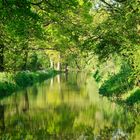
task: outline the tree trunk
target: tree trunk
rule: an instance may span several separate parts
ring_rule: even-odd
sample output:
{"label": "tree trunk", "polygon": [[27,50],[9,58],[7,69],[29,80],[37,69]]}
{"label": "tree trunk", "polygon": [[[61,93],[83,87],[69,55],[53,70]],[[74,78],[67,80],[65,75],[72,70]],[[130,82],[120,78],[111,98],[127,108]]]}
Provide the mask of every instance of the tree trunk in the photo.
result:
{"label": "tree trunk", "polygon": [[24,96],[24,103],[23,112],[27,112],[29,109],[29,102],[27,90],[26,89]]}
{"label": "tree trunk", "polygon": [[22,70],[27,70],[27,66],[28,54],[28,50],[24,50],[24,54],[23,63],[24,61],[22,68]]}
{"label": "tree trunk", "polygon": [[60,71],[61,67],[61,65],[59,61],[57,64],[57,70]]}
{"label": "tree trunk", "polygon": [[65,67],[65,72],[68,72],[68,64],[66,62]]}
{"label": "tree trunk", "polygon": [[60,64],[61,57],[59,53],[57,65],[57,70],[60,71],[61,69],[61,62]]}
{"label": "tree trunk", "polygon": [[54,66],[53,60],[51,60],[50,58],[50,66],[53,70]]}

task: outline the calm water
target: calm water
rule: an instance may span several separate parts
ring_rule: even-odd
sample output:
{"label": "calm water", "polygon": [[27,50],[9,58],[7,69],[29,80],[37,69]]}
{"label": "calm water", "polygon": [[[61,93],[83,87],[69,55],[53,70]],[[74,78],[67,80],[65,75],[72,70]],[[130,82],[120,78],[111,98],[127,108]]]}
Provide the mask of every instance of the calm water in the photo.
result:
{"label": "calm water", "polygon": [[13,95],[0,101],[0,135],[0,139],[5,140],[130,140],[140,140],[140,133],[139,116],[135,116],[130,112],[115,104],[109,101],[105,98],[100,97],[98,93],[98,89],[97,85],[92,76],[85,73],[79,73],[77,74],[62,74],[55,77],[42,83],[34,85],[34,86],[13,94]]}

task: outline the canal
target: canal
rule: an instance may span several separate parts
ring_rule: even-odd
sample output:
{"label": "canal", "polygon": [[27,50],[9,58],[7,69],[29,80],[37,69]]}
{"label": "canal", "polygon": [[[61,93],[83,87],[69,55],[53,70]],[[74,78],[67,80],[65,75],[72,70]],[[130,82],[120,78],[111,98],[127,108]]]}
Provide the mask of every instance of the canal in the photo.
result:
{"label": "canal", "polygon": [[140,140],[140,125],[139,123],[140,117],[133,114],[133,113],[114,103],[109,101],[106,97],[101,97],[98,93],[98,86],[91,75],[86,73],[69,73],[67,74],[60,74],[55,77],[41,83],[36,84],[33,86],[21,91],[19,91],[6,98],[0,100],[0,139],[5,140],[130,140]]}

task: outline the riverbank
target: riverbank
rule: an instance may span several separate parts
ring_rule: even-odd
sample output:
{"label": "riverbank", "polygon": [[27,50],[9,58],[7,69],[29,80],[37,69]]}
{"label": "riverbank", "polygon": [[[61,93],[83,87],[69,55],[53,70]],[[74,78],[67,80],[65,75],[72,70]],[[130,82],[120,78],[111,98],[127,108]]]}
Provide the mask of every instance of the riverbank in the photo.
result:
{"label": "riverbank", "polygon": [[101,70],[98,70],[94,72],[93,76],[96,81],[98,84],[99,89],[99,93],[101,96],[105,96],[109,98],[112,101],[122,105],[126,107],[126,108],[130,108],[133,111],[137,113],[140,113],[140,88],[138,84],[135,84],[136,78],[131,76],[132,72],[132,71],[129,67],[125,68],[127,67],[123,68],[122,68],[117,72],[113,74],[110,74],[102,73]]}
{"label": "riverbank", "polygon": [[14,73],[0,73],[0,98],[4,98],[3,97],[11,95],[12,93],[18,90],[25,88],[29,86],[31,86],[36,83],[39,82],[41,82],[50,78],[58,74],[60,72],[53,70],[50,70],[46,71],[39,71],[35,72],[25,71]]}

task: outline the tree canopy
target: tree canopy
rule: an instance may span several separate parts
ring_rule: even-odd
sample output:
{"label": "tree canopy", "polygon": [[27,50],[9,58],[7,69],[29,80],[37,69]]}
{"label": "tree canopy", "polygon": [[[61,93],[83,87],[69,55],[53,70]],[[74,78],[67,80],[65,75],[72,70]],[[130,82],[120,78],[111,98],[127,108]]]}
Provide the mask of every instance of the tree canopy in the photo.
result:
{"label": "tree canopy", "polygon": [[133,70],[133,76],[139,77],[140,67],[139,59],[140,49],[140,24],[139,26],[140,20],[140,2],[137,0],[98,0],[94,1],[84,0],[73,0],[69,1],[65,0],[61,1],[45,0],[1,0],[0,3],[0,69],[1,71],[5,70],[10,71],[25,70],[31,67],[33,61],[36,61],[37,69],[48,67],[50,67],[49,60],[55,58],[51,56],[56,56],[55,62],[60,61],[61,65],[68,65],[71,67],[75,66],[79,69],[83,69],[88,62],[95,56],[97,56],[100,62],[104,62],[114,57],[118,56],[122,58],[122,60],[126,60]]}

